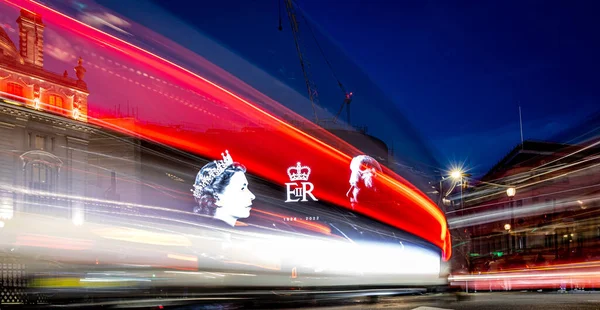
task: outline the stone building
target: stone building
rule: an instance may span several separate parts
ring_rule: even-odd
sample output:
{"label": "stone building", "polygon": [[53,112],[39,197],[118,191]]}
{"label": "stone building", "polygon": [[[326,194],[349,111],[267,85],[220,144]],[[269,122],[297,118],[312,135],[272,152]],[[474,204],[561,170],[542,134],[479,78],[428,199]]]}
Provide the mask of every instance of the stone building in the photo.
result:
{"label": "stone building", "polygon": [[[41,16],[22,9],[16,21],[19,32],[19,41],[17,46],[0,26],[0,228],[10,224],[8,222],[24,213],[32,213],[70,219],[74,225],[81,225],[97,211],[105,212],[108,208],[122,208],[123,202],[144,203],[141,198],[144,186],[147,197],[146,202],[151,202],[155,196],[161,195],[160,185],[151,185],[152,181],[144,180],[143,174],[153,169],[153,158],[143,161],[143,157],[158,157],[148,150],[155,145],[143,146],[140,139],[95,124],[88,116],[88,98],[90,92],[84,79],[86,71],[83,59],[79,58],[72,69],[72,78],[67,69],[61,74],[44,69],[44,25]],[[0,303],[25,303],[23,292],[26,269],[15,253],[5,253],[0,256]],[[168,176],[163,171],[162,175],[170,180],[175,178],[180,187],[191,187],[193,177],[181,183],[177,171]]]}
{"label": "stone building", "polygon": [[[90,140],[90,135],[94,128],[87,123],[87,98],[89,94],[84,78],[85,70],[80,59],[74,70],[77,78],[69,77],[66,70],[64,74],[57,74],[44,69],[43,37],[44,25],[40,17],[23,9],[17,21],[19,32],[18,50],[5,31],[0,28],[0,93],[1,97],[0,110],[0,147],[3,151],[0,157],[0,182],[3,188],[0,216],[4,218],[11,218],[15,211],[27,211],[32,208],[42,212],[50,211],[48,205],[55,205],[57,201],[42,195],[23,194],[28,190],[43,192],[72,193],[85,191],[85,153]],[[77,216],[68,208],[53,208],[55,212],[68,216]],[[11,192],[10,187],[20,190]],[[68,206],[77,209],[81,206]]]}
{"label": "stone building", "polygon": [[[193,203],[190,189],[200,165],[206,161],[190,154],[176,150],[127,134],[120,133],[110,119],[97,120],[88,117],[88,97],[90,93],[85,78],[86,70],[83,59],[79,58],[72,69],[73,78],[66,69],[61,75],[44,69],[44,25],[42,17],[22,9],[16,21],[19,32],[19,41],[17,46],[0,26],[0,218],[7,221],[20,212],[31,212],[71,218],[75,224],[80,224],[101,204],[117,207],[118,203],[145,204],[159,204],[172,202],[175,195],[181,203],[176,207],[185,208],[187,203]],[[134,118],[120,117],[117,122],[135,122]]]}
{"label": "stone building", "polygon": [[[471,270],[485,271],[485,264],[492,260],[503,260],[505,268],[514,267],[534,266],[537,260],[556,263],[563,262],[577,262],[600,256],[598,249],[600,242],[600,219],[597,212],[600,202],[598,198],[600,179],[598,156],[599,149],[595,141],[589,141],[583,144],[569,144],[535,141],[526,141],[512,150],[482,178],[482,183],[468,190],[465,201],[465,209],[457,213],[462,217],[454,229],[469,236],[461,244]],[[516,193],[513,198],[506,195],[506,188],[514,188]]]}

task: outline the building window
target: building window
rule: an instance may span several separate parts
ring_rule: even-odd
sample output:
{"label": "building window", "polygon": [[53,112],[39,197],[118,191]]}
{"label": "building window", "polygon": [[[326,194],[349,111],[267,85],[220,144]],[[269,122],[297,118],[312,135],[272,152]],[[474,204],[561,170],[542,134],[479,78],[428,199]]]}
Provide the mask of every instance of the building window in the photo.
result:
{"label": "building window", "polygon": [[50,196],[50,194],[56,192],[57,188],[58,174],[58,169],[54,165],[40,161],[35,161],[27,164],[25,171],[25,183],[28,189],[33,191],[35,191],[26,195],[25,198],[26,203],[25,208],[26,212],[42,214],[51,214],[54,216],[66,212],[61,208],[57,208],[57,201]]}
{"label": "building window", "polygon": [[59,191],[59,175],[62,162],[58,157],[46,152],[37,150],[33,150],[25,153],[20,156],[24,164],[23,174],[24,186],[32,191],[25,194],[23,198],[25,202],[23,206],[26,212],[49,214],[60,217],[68,215],[68,203],[56,199],[51,195]]}
{"label": "building window", "polygon": [[8,98],[17,101],[22,102],[26,101],[24,99],[23,86],[16,83],[8,83],[7,86],[7,93],[9,93]]}
{"label": "building window", "polygon": [[63,114],[64,114],[63,100],[62,97],[55,95],[50,95],[48,101],[48,110],[49,110],[56,113]]}
{"label": "building window", "polygon": [[36,136],[35,139],[35,143],[34,148],[40,150],[44,150],[46,145],[46,137],[42,136]]}
{"label": "building window", "polygon": [[55,176],[54,169],[49,165],[45,163],[37,162],[33,162],[31,166],[29,178],[29,188],[34,190],[45,191],[52,191],[54,183],[53,181]]}

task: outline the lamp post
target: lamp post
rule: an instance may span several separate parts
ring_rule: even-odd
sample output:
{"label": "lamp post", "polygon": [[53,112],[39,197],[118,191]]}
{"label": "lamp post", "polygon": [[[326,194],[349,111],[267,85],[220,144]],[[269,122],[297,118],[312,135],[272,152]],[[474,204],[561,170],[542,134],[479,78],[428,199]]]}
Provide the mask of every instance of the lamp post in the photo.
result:
{"label": "lamp post", "polygon": [[[450,177],[456,181],[460,181],[460,205],[461,211],[463,208],[463,178],[465,175],[464,171],[457,169],[456,169],[452,171],[451,170]],[[462,210],[461,213],[463,212]]]}
{"label": "lamp post", "polygon": [[506,230],[506,235],[507,245],[510,251],[510,236],[511,224],[507,223],[504,226],[505,232]]}
{"label": "lamp post", "polygon": [[[461,179],[464,174],[464,172],[458,169],[453,169],[455,170],[450,171],[450,174],[445,176],[443,174],[439,182],[439,191],[440,193],[439,204],[442,205],[444,204],[444,199],[445,197],[443,187],[443,182],[449,179],[452,179],[456,181],[456,180]],[[462,186],[461,188],[461,207],[462,205]]]}
{"label": "lamp post", "polygon": [[[509,201],[511,210],[511,221],[509,226],[509,224],[505,225],[505,230],[508,225],[510,231],[510,228],[512,228],[514,232],[515,223],[514,220],[514,205],[513,198],[516,194],[516,188],[512,187],[509,187],[506,191],[507,196],[509,197]],[[516,239],[514,234],[513,233],[510,243],[509,241],[511,250],[512,253],[512,249],[516,248]]]}

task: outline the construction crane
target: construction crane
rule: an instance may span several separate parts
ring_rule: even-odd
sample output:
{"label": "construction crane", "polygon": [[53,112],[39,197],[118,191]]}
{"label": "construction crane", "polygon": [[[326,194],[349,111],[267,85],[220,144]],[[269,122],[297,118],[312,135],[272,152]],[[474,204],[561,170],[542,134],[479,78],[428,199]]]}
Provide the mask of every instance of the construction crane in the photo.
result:
{"label": "construction crane", "polygon": [[[305,47],[301,39],[299,24],[294,3],[294,0],[284,0],[297,52],[311,104],[312,105],[315,123],[321,124],[327,121],[327,119],[319,120],[317,112],[317,106],[319,106],[319,96],[317,88],[312,77],[311,66],[310,62],[308,62],[304,49]],[[350,103],[352,102],[353,92],[347,92],[344,86],[337,77],[330,62],[327,58],[316,37],[305,17],[301,15],[303,20],[310,32],[315,42],[327,64],[332,74],[337,81],[340,88],[344,95],[344,99],[337,114],[330,120],[334,123],[336,123],[344,108],[346,106],[347,118],[347,123],[350,124]],[[281,1],[279,3],[279,31],[283,30],[282,24],[281,7]]]}

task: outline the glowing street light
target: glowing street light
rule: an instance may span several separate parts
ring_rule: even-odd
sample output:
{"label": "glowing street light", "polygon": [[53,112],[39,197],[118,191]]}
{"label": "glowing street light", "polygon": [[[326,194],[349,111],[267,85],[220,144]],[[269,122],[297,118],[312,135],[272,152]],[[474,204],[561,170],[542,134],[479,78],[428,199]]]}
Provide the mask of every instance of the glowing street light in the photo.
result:
{"label": "glowing street light", "polygon": [[459,170],[453,170],[450,175],[450,177],[456,180],[457,179],[461,178],[463,176],[463,172]]}
{"label": "glowing street light", "polygon": [[[516,194],[516,188],[514,187],[509,187],[506,191],[507,196],[509,197],[511,210],[511,224],[506,224],[504,228],[508,231],[513,227],[515,226],[514,215],[514,205],[513,198]],[[512,238],[508,239],[510,247],[511,247],[511,254],[512,252],[512,248],[516,248],[517,243],[516,236],[513,235]]]}
{"label": "glowing street light", "polygon": [[511,225],[508,223],[507,222],[504,226],[504,228],[507,232],[508,231],[511,229]]}
{"label": "glowing street light", "polygon": [[514,197],[516,193],[516,189],[513,187],[509,187],[506,191],[507,196],[510,197]]}
{"label": "glowing street light", "polygon": [[461,209],[464,207],[463,202],[463,185],[464,187],[463,181],[463,177],[468,176],[470,176],[466,174],[460,169],[453,169],[450,174],[450,178],[451,178],[456,182],[460,181],[460,187],[461,191],[460,198],[460,207]]}

